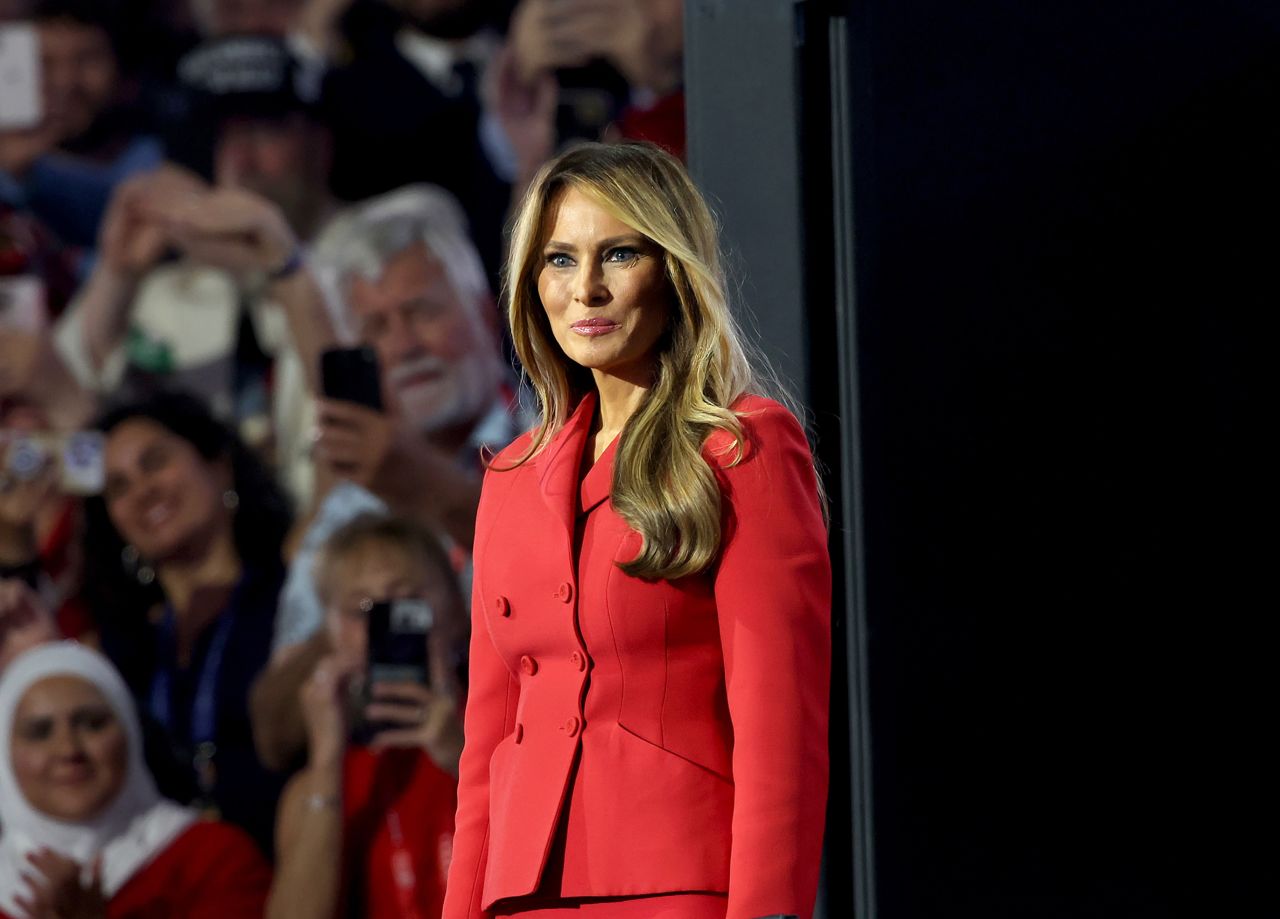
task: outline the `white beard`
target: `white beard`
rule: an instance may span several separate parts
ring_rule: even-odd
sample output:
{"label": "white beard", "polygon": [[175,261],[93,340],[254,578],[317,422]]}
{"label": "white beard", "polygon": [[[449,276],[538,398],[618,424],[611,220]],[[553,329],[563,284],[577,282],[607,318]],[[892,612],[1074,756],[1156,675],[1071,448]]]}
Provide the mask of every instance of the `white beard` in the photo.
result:
{"label": "white beard", "polygon": [[[480,353],[473,353],[451,364],[434,357],[423,358],[410,364],[393,368],[389,375],[389,382],[399,401],[402,417],[409,426],[426,434],[470,420],[478,419],[489,407],[495,397],[496,375],[493,362]],[[439,375],[434,380],[414,383],[408,381],[419,373],[431,373]],[[402,379],[407,385],[400,385]]]}

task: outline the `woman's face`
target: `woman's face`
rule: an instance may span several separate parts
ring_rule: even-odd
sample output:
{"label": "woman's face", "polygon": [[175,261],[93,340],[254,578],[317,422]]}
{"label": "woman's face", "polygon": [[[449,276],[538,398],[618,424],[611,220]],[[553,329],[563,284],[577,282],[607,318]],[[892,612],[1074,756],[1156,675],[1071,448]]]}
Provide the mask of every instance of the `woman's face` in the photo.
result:
{"label": "woman's face", "polygon": [[437,628],[432,628],[428,649],[431,674],[448,676],[450,663],[446,623],[441,620],[456,613],[451,610],[452,596],[439,571],[399,545],[373,541],[332,562],[328,577],[327,625],[331,642],[336,653],[361,670],[368,658],[368,608],[374,602],[403,599],[424,599],[430,604],[437,617]]}
{"label": "woman's face", "polygon": [[204,460],[189,442],[171,432],[161,424],[146,418],[131,418],[117,425],[106,437],[104,451],[105,483],[103,495],[108,513],[121,538],[136,548],[142,557],[158,563],[193,550],[215,532],[225,513],[220,496],[230,485],[230,476],[220,465]]}
{"label": "woman's face", "polygon": [[128,740],[124,726],[98,689],[86,680],[72,676],[52,676],[36,682],[24,695],[17,706],[11,737],[12,764],[18,788],[33,808],[48,816],[70,822],[84,822],[101,813],[120,792],[127,772]]}
{"label": "woman's face", "polygon": [[651,381],[656,345],[666,327],[670,309],[670,289],[666,279],[661,248],[570,186],[553,201],[547,216],[549,230],[536,286],[556,341],[571,360],[599,375],[619,376],[644,386]]}

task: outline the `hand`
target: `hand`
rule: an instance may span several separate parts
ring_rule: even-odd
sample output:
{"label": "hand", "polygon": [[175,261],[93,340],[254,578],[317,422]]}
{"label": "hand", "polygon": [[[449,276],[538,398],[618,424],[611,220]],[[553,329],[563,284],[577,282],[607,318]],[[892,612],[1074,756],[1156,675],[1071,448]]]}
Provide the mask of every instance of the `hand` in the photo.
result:
{"label": "hand", "polygon": [[193,261],[235,272],[258,271],[270,274],[284,267],[297,248],[298,242],[283,213],[274,203],[250,191],[236,188],[220,188],[187,200],[168,215],[167,228],[173,240]]}
{"label": "hand", "polygon": [[681,80],[683,40],[679,8],[668,0],[649,0],[643,3],[632,0],[526,0],[513,16],[511,34],[523,80],[531,81],[536,71],[580,66],[595,58],[607,59],[621,72],[632,88],[645,88],[661,94],[671,91]]}
{"label": "hand", "polygon": [[308,753],[311,763],[333,765],[339,764],[346,745],[348,728],[345,715],[344,702],[348,684],[361,664],[336,654],[321,659],[299,693],[303,716],[308,736]]}
{"label": "hand", "polygon": [[341,19],[354,0],[306,0],[296,19],[296,29],[313,43],[326,57],[331,55],[341,37],[339,27]]}
{"label": "hand", "polygon": [[0,171],[21,178],[37,159],[55,148],[58,142],[56,126],[50,121],[46,121],[31,128],[11,130],[0,130]]}
{"label": "hand", "polygon": [[532,84],[539,76],[558,69],[584,66],[593,58],[603,56],[604,44],[601,35],[609,29],[602,15],[611,9],[610,0],[523,0],[512,15],[509,38],[519,78],[526,83]]}
{"label": "hand", "polygon": [[23,581],[12,579],[0,580],[0,673],[20,654],[37,645],[56,640],[60,637],[53,617],[34,592]]}
{"label": "hand", "polygon": [[153,267],[173,242],[168,226],[168,215],[187,202],[197,199],[207,187],[197,176],[175,166],[167,166],[130,178],[117,187],[103,220],[99,235],[98,251],[101,264],[123,277],[136,278]]}
{"label": "hand", "polygon": [[36,518],[40,511],[57,492],[58,480],[57,466],[50,457],[45,457],[42,465],[30,478],[20,478],[7,470],[11,451],[17,448],[15,440],[6,435],[0,438],[0,455],[3,459],[4,470],[0,470],[0,560],[9,561],[4,552],[7,543],[12,543],[21,538],[29,542],[34,550]]}
{"label": "hand", "polygon": [[556,140],[555,115],[558,98],[558,84],[550,71],[537,71],[527,81],[521,74],[513,46],[509,43],[501,48],[486,70],[481,92],[486,109],[494,115],[516,154],[518,174],[530,174],[552,154]]}
{"label": "hand", "polygon": [[0,336],[0,398],[26,394],[32,387],[32,383],[37,377],[37,370],[48,347],[47,334],[5,328]]}
{"label": "hand", "polygon": [[388,478],[387,469],[396,446],[398,432],[393,417],[351,402],[325,399],[317,402],[317,433],[314,448],[315,459],[329,468],[333,475],[352,481],[372,491],[380,493],[379,485]]}
{"label": "hand", "polygon": [[396,725],[375,735],[369,746],[373,749],[402,748],[422,748],[442,770],[456,775],[463,742],[463,733],[456,705],[450,697],[414,682],[379,682],[372,685],[372,701],[366,708],[365,717],[372,722]]}
{"label": "hand", "polygon": [[32,892],[30,896],[15,895],[15,902],[26,911],[31,919],[106,919],[106,899],[102,891],[101,860],[95,860],[88,885],[81,884],[81,865],[46,848],[27,855],[27,861],[39,874],[28,878]]}

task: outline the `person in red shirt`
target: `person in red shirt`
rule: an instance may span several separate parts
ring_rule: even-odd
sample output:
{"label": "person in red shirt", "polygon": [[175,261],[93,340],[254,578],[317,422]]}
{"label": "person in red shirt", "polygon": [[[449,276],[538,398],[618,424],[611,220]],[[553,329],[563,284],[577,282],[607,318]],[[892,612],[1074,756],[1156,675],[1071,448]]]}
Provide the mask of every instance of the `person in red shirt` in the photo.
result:
{"label": "person in red shirt", "polygon": [[[451,855],[462,730],[458,714],[456,668],[465,618],[463,601],[450,562],[436,537],[408,519],[365,514],[335,532],[324,545],[316,566],[318,590],[326,606],[326,645],[300,692],[307,733],[308,765],[286,786],[277,823],[278,871],[267,911],[272,919],[360,917],[370,919],[438,919]],[[432,619],[426,647],[430,686],[411,681],[368,683],[368,612],[377,601],[425,601]]]}
{"label": "person in red shirt", "polygon": [[247,835],[229,825],[201,821],[194,811],[161,798],[144,763],[140,724],[126,685],[114,667],[99,653],[72,641],[40,645],[17,658],[0,679],[0,918],[5,919],[212,919],[261,916],[270,882],[270,868]]}

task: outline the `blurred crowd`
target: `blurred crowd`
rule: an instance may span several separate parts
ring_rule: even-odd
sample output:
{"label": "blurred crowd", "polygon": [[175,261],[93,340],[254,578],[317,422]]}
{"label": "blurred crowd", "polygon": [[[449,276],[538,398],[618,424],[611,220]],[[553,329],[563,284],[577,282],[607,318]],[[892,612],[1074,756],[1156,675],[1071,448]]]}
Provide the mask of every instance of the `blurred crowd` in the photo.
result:
{"label": "blurred crowd", "polygon": [[[465,690],[469,556],[485,449],[501,448],[529,423],[497,306],[507,215],[540,165],[575,141],[645,139],[684,155],[681,0],[671,0],[0,0],[0,174],[0,916],[438,916],[450,854]],[[22,112],[2,77],[21,66],[23,48],[34,48],[35,113]],[[422,646],[395,667],[378,655],[406,641]]]}

